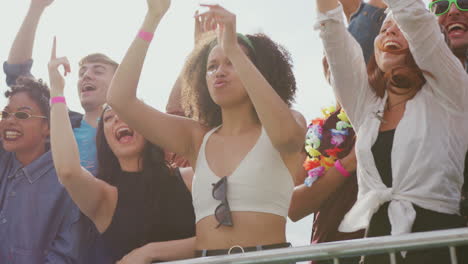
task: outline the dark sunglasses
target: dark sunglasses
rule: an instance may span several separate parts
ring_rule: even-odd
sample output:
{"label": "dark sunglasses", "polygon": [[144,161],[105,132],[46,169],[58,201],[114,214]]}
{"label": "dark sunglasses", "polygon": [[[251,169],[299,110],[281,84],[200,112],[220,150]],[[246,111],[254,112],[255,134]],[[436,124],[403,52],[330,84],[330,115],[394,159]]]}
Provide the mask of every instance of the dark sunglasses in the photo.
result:
{"label": "dark sunglasses", "polygon": [[450,9],[452,2],[459,10],[464,11],[468,11],[468,0],[436,0],[438,1],[431,2],[429,5],[429,10],[435,14],[437,16],[443,15],[447,13]]}
{"label": "dark sunglasses", "polygon": [[10,116],[14,116],[16,119],[21,120],[26,120],[33,117],[47,119],[47,117],[46,116],[42,116],[32,115],[26,112],[21,111],[15,112],[10,113],[5,111],[2,111],[1,118],[1,120],[5,120],[9,118]]}
{"label": "dark sunglasses", "polygon": [[233,226],[231,212],[228,202],[227,197],[227,177],[223,177],[215,184],[213,184],[212,195],[214,199],[221,201],[221,204],[218,205],[215,210],[215,217],[219,224],[216,228],[218,228],[222,225],[229,226]]}

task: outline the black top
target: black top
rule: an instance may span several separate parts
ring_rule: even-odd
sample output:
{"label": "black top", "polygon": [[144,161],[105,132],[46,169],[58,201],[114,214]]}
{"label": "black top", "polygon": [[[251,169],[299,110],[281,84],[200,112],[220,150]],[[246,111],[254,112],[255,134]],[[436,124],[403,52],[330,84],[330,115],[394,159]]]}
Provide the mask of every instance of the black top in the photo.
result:
{"label": "black top", "polygon": [[140,172],[135,173],[129,172],[123,172],[119,175],[113,177],[113,184],[118,190],[118,200],[111,224],[102,235],[106,245],[116,261],[120,259],[133,250],[151,242],[166,241],[187,238],[195,235],[195,218],[191,195],[189,191],[186,187],[181,177],[178,169],[176,169],[174,175],[168,175],[154,174],[147,176]]}
{"label": "black top", "polygon": [[391,155],[393,142],[395,131],[395,129],[390,130],[379,132],[379,134],[376,141],[372,147],[371,151],[372,151],[376,167],[381,177],[383,183],[388,187],[392,187],[392,180],[391,159]]}

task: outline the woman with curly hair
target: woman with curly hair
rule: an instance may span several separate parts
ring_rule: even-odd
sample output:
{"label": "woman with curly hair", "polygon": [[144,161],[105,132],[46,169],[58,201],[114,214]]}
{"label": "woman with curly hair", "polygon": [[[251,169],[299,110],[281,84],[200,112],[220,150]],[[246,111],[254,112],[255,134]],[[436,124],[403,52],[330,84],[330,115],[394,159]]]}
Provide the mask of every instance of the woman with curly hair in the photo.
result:
{"label": "woman with curly hair", "polygon": [[140,32],[133,42],[115,76],[108,93],[108,102],[123,120],[152,142],[187,158],[195,170],[192,186],[192,194],[196,218],[196,241],[193,246],[197,256],[205,256],[235,253],[290,246],[285,237],[286,218],[294,184],[293,178],[302,163],[301,151],[306,130],[304,117],[289,108],[296,89],[290,58],[288,53],[264,35],[252,35],[246,36],[236,33],[236,16],[218,5],[206,5],[210,10],[196,17],[205,21],[204,25],[217,29],[217,37],[211,36],[201,41],[188,59],[183,75],[184,81],[184,108],[191,119],[168,115],[146,105],[136,97],[138,81],[153,32],[170,6],[170,0],[147,0],[148,12]]}
{"label": "woman with curly hair", "polygon": [[[332,76],[332,85],[338,99],[347,113],[357,135],[356,150],[359,194],[357,200],[340,225],[340,231],[349,232],[365,228],[367,237],[383,236],[461,227],[465,224],[458,210],[463,179],[464,158],[468,147],[467,137],[468,123],[466,116],[468,101],[468,78],[460,62],[453,54],[446,43],[434,15],[428,12],[422,0],[385,0],[390,10],[374,43],[375,51],[366,68],[360,47],[346,30],[342,17],[342,9],[337,0],[316,0],[319,13],[316,27],[320,30]],[[402,252],[397,255],[397,263],[448,263],[450,259],[448,250],[443,249]],[[390,263],[389,255],[366,256],[363,263]],[[466,259],[459,255],[459,263],[466,263]]]}
{"label": "woman with curly hair", "polygon": [[[99,253],[98,263],[114,263],[135,252],[142,252],[137,258],[122,263],[149,263],[156,261],[173,259],[172,255],[177,254],[178,250],[167,250],[167,248],[182,248],[173,240],[192,241],[195,234],[194,213],[190,193],[185,184],[180,171],[171,167],[165,162],[163,149],[147,141],[144,137],[122,121],[112,108],[105,107],[98,123],[96,143],[99,168],[97,177],[93,176],[90,171],[80,166],[79,153],[72,129],[63,93],[64,87],[64,79],[57,70],[62,65],[69,69],[68,59],[55,57],[55,40],[53,54],[49,66],[49,72],[51,83],[51,147],[58,178],[80,209],[92,222],[100,234],[97,244],[105,254]],[[153,255],[145,254],[150,250]]]}
{"label": "woman with curly hair", "polygon": [[53,263],[77,263],[83,246],[83,236],[84,226],[80,220],[80,213],[63,186],[59,183],[49,149],[49,89],[41,80],[37,81],[30,78],[22,77],[4,94],[9,101],[2,112],[0,122],[0,190],[0,260],[4,263],[34,264]]}

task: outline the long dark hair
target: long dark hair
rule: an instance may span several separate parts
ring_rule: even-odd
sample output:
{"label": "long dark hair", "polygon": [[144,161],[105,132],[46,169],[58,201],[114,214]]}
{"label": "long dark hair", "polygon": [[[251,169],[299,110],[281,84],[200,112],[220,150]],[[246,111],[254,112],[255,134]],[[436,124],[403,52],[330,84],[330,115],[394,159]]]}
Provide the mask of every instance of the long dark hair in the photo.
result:
{"label": "long dark hair", "polygon": [[[111,149],[104,135],[104,126],[103,117],[105,110],[104,110],[98,123],[96,138],[97,156],[99,169],[98,172],[97,177],[111,184],[114,182],[112,176],[122,172],[119,162],[117,158]],[[149,174],[153,175],[156,171],[167,176],[171,171],[168,164],[165,160],[164,151],[159,147],[145,140],[145,145],[140,159],[142,159],[142,168],[141,172],[144,174]]]}
{"label": "long dark hair", "polygon": [[[144,183],[144,189],[135,191],[144,192],[149,199],[147,203],[145,203],[144,207],[147,214],[147,220],[153,220],[157,218],[150,215],[159,215],[159,210],[158,203],[162,198],[159,190],[168,184],[169,177],[173,177],[173,171],[165,160],[164,150],[146,140],[143,151],[140,157],[142,166],[141,172]],[[98,125],[96,137],[96,141],[98,165],[97,179],[98,178],[112,185],[115,185],[115,176],[123,173],[119,162],[116,156],[111,149],[104,134],[104,125],[103,116],[107,108],[106,108],[101,115]],[[149,221],[145,221],[146,229],[149,230],[155,223]],[[143,245],[152,241],[140,241],[140,242]]]}

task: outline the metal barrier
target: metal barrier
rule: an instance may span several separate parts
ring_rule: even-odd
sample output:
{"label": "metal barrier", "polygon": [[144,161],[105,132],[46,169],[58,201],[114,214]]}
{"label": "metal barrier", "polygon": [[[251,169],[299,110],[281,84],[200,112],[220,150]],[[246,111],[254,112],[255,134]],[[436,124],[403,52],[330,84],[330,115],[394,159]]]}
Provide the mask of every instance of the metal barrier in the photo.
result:
{"label": "metal barrier", "polygon": [[446,230],[427,232],[414,233],[396,236],[390,236],[360,239],[306,246],[251,252],[243,254],[237,254],[222,256],[200,258],[169,262],[164,263],[181,264],[212,264],[229,263],[236,264],[259,263],[280,263],[313,260],[333,260],[335,264],[339,264],[339,258],[386,253],[390,254],[391,264],[396,264],[396,252],[439,247],[448,247],[451,258],[451,264],[467,264],[465,263],[457,263],[455,246],[462,245],[468,245],[468,228],[460,228]]}

